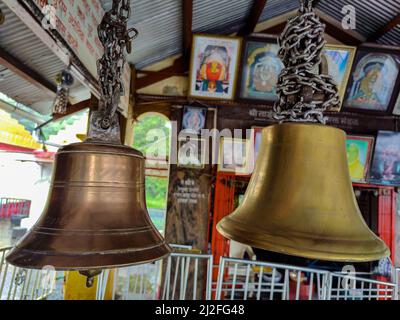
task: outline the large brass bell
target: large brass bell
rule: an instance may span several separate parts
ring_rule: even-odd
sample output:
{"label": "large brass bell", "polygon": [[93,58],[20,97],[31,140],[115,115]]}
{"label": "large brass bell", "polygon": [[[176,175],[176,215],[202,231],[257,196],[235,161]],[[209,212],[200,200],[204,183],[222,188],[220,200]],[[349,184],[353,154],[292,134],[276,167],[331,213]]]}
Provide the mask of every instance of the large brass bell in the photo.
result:
{"label": "large brass bell", "polygon": [[88,276],[94,275],[92,270],[150,262],[168,255],[171,250],[152,223],[147,212],[145,201],[144,174],[144,156],[138,151],[124,145],[98,142],[84,142],[69,145],[60,149],[56,156],[51,187],[46,206],[42,216],[32,229],[21,240],[7,257],[8,262],[19,267],[30,268],[41,268],[48,265],[61,270],[88,270]]}
{"label": "large brass bell", "polygon": [[348,167],[345,146],[345,134],[342,130],[327,126],[314,124],[301,124],[285,123],[268,127],[262,130],[262,142],[255,168],[242,203],[233,213],[221,220],[217,226],[218,231],[227,238],[259,248],[290,255],[322,260],[358,262],[378,260],[389,255],[389,250],[383,241],[370,230],[363,219],[355,198]]}

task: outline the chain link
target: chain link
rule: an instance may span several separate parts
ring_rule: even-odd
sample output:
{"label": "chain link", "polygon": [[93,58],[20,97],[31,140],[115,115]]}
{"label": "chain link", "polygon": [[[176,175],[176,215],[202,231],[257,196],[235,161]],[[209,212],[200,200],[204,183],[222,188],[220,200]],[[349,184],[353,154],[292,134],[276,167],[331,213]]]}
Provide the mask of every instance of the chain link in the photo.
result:
{"label": "chain link", "polygon": [[[312,0],[300,0],[300,8],[297,16],[290,18],[284,30],[278,40],[280,47],[279,55],[285,67],[281,70],[277,86],[278,99],[274,106],[273,113],[273,118],[282,122],[286,121],[299,122],[319,122],[325,124],[326,120],[323,113],[326,109],[338,107],[340,103],[337,87],[332,78],[327,74],[321,74],[320,70],[321,56],[325,43],[324,37],[325,25],[321,23],[312,6]],[[323,97],[323,99],[318,99],[315,97]]]}
{"label": "chain link", "polygon": [[130,16],[130,0],[113,0],[112,7],[104,16],[98,28],[98,36],[104,48],[104,53],[97,63],[101,97],[99,105],[99,110],[104,114],[100,125],[103,129],[107,129],[111,126],[112,119],[118,107],[120,101],[120,97],[124,94],[124,87],[122,81],[122,76],[125,64],[124,49],[129,54],[132,48],[131,41],[138,35],[138,31],[134,28],[130,29],[127,28],[127,22]]}

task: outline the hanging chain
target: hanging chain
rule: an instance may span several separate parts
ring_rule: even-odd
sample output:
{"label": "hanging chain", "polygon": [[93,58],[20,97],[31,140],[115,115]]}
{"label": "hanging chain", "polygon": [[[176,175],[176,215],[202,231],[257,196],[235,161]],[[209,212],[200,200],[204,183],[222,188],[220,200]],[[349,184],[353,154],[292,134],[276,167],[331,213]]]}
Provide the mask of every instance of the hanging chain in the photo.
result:
{"label": "hanging chain", "polygon": [[[331,76],[320,73],[321,54],[325,44],[324,35],[325,25],[321,23],[312,6],[312,0],[300,0],[300,8],[297,16],[290,18],[284,30],[278,40],[280,47],[279,55],[285,67],[281,71],[277,85],[278,101],[274,104],[273,117],[281,122],[287,121],[302,122],[319,122],[325,124],[327,120],[322,113],[328,108],[334,108],[339,106],[340,102],[337,88]],[[319,100],[315,97],[323,97]]]}
{"label": "hanging chain", "polygon": [[106,129],[110,128],[112,120],[120,102],[120,98],[124,93],[124,89],[122,81],[122,76],[125,64],[124,49],[129,54],[132,48],[131,41],[136,37],[138,33],[136,29],[127,29],[127,22],[130,16],[130,0],[113,0],[112,7],[104,16],[98,28],[98,32],[99,38],[104,48],[104,53],[97,63],[101,97],[99,108],[103,115],[100,124],[101,128]]}

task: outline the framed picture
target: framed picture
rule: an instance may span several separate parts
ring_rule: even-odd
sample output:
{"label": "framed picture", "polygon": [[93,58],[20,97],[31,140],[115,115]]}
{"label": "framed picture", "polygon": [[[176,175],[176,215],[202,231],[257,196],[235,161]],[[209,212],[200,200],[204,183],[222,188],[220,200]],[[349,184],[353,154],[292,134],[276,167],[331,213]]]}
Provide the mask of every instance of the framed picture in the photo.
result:
{"label": "framed picture", "polygon": [[346,92],[343,105],[344,109],[348,111],[363,110],[367,112],[382,113],[391,113],[397,98],[393,93],[398,91],[400,84],[400,79],[399,75],[400,67],[400,50],[391,49],[374,46],[363,46],[358,49],[353,66]]}
{"label": "framed picture", "polygon": [[283,65],[278,55],[279,48],[276,37],[266,36],[261,36],[246,38],[244,42],[240,72],[238,96],[238,99],[265,101],[273,104],[277,99],[276,89],[279,75],[283,67]]}
{"label": "framed picture", "polygon": [[241,44],[241,38],[235,37],[226,37],[211,35],[193,35],[193,42],[190,71],[189,90],[189,96],[213,99],[233,99],[235,90],[239,57]]}
{"label": "framed picture", "polygon": [[183,112],[182,125],[182,129],[188,132],[199,134],[201,133],[201,130],[205,128],[206,117],[207,109],[198,107],[184,106]]}
{"label": "framed picture", "polygon": [[[326,60],[328,70],[328,74],[332,77],[335,82],[337,86],[340,99],[342,105],[351,69],[354,59],[356,51],[356,47],[347,46],[343,45],[336,45],[326,44],[323,51],[323,56]],[[331,109],[331,111],[340,111],[340,107],[335,109]]]}
{"label": "framed picture", "polygon": [[370,183],[398,186],[400,185],[400,132],[383,131],[379,131],[377,136],[375,148],[369,179]]}
{"label": "framed picture", "polygon": [[374,141],[374,137],[366,136],[361,136],[347,135],[346,146],[347,156],[349,167],[350,175],[353,182],[358,182],[365,183],[370,164]]}
{"label": "framed picture", "polygon": [[249,167],[253,160],[251,156],[251,150],[249,140],[245,139],[239,139],[222,137],[220,141],[220,145],[218,167],[218,171],[223,172],[227,172],[234,173],[238,175],[247,175],[251,173]]}
{"label": "framed picture", "polygon": [[187,138],[180,138],[178,141],[179,150],[178,153],[178,167],[184,167],[189,168],[200,169],[204,168],[207,161],[207,156],[206,139],[201,139],[189,137]]}

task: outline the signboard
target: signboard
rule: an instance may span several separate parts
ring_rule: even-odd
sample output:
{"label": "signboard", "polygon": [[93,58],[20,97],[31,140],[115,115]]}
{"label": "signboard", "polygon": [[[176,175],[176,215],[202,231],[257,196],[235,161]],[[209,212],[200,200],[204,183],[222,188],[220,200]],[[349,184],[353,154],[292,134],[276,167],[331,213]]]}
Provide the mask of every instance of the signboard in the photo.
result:
{"label": "signboard", "polygon": [[[76,55],[82,63],[95,78],[97,78],[97,60],[103,55],[103,47],[98,37],[97,28],[105,12],[103,9],[99,0],[34,0],[35,3],[45,16],[45,18],[42,22],[43,29],[49,28],[56,29]],[[128,64],[126,64],[123,76],[123,82],[125,89],[125,96],[121,97],[120,110],[126,118],[129,101],[130,77],[130,69]]]}

